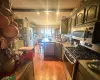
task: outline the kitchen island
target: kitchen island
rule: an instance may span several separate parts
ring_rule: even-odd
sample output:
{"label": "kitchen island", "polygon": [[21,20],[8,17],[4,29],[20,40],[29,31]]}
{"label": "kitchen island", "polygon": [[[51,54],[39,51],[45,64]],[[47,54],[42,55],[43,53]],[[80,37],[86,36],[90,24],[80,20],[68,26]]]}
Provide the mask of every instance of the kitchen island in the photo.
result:
{"label": "kitchen island", "polygon": [[43,50],[44,48],[44,56],[54,56],[60,59],[62,59],[62,43],[61,42],[57,42],[54,38],[54,40],[50,40],[46,39],[45,41],[44,39],[39,43],[40,45],[40,49],[42,47]]}
{"label": "kitchen island", "polygon": [[42,48],[44,52],[44,56],[54,56],[55,50],[55,41],[43,40],[39,43],[40,45],[40,50]]}

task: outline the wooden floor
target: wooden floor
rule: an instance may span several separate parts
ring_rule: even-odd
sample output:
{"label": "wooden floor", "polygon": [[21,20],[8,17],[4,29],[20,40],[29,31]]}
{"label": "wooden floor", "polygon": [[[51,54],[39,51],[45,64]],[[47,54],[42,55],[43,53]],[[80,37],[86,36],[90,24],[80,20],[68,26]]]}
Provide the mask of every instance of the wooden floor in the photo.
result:
{"label": "wooden floor", "polygon": [[52,61],[46,60],[48,61],[44,60],[43,55],[42,56],[39,54],[38,47],[36,47],[35,50],[35,56],[33,62],[34,60],[34,70],[35,80],[66,80],[66,76],[65,75],[63,66],[63,62],[59,61]]}

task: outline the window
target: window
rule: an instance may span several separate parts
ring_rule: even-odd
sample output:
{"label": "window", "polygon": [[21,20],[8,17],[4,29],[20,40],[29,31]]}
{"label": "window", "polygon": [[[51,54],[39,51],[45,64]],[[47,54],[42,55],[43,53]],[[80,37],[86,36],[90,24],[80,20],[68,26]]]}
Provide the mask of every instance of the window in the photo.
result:
{"label": "window", "polygon": [[51,37],[54,35],[54,28],[48,27],[50,28],[48,28],[44,27],[46,28],[41,28],[41,33],[46,39],[48,36]]}

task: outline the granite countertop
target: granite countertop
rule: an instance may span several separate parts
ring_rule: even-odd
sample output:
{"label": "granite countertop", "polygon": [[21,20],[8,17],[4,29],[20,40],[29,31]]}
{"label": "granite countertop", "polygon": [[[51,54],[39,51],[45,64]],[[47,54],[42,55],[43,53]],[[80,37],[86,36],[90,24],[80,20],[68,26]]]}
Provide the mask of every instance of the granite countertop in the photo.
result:
{"label": "granite countertop", "polygon": [[40,43],[51,43],[49,42],[53,43],[51,42],[55,43],[59,43],[63,45],[65,47],[73,47],[70,42],[64,42],[53,40],[51,41],[43,41]]}
{"label": "granite countertop", "polygon": [[100,73],[97,73],[88,68],[87,64],[88,62],[92,62],[94,60],[79,60],[79,62],[87,71],[87,72],[97,80],[100,80]]}
{"label": "granite countertop", "polygon": [[60,43],[65,47],[73,47],[70,42],[60,42],[56,41],[56,43]]}
{"label": "granite countertop", "polygon": [[66,42],[61,44],[64,46],[65,47],[73,47],[70,42]]}
{"label": "granite countertop", "polygon": [[22,63],[15,72],[14,74],[18,80],[19,78],[20,80],[20,78],[25,72],[25,71],[27,68],[32,62],[33,61],[27,61],[29,62]]}
{"label": "granite countertop", "polygon": [[33,50],[35,48],[33,47],[22,47],[17,50],[22,51],[26,51]]}

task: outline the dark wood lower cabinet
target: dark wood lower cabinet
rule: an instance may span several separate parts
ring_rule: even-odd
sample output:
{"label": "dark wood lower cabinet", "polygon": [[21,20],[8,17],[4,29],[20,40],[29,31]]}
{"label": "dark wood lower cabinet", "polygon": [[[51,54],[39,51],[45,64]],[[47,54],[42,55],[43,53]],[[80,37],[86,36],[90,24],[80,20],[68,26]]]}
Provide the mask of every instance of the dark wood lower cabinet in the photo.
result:
{"label": "dark wood lower cabinet", "polygon": [[54,56],[55,50],[55,42],[41,42],[40,44],[39,42],[40,48],[41,49],[42,48],[44,52],[43,51],[45,57],[46,56]]}
{"label": "dark wood lower cabinet", "polygon": [[88,68],[87,63],[89,61],[84,60],[80,60],[78,66],[77,71],[76,69],[76,74],[74,74],[75,76],[76,77],[72,80],[100,80],[100,73],[97,73]]}
{"label": "dark wood lower cabinet", "polygon": [[77,70],[76,76],[76,80],[85,80],[81,73],[78,71]]}
{"label": "dark wood lower cabinet", "polygon": [[19,80],[34,80],[34,71],[33,62],[31,62],[33,61],[29,62],[27,67],[26,67],[22,73],[21,78],[20,76]]}
{"label": "dark wood lower cabinet", "polygon": [[90,78],[93,76],[90,76],[90,75],[84,67],[80,64],[79,63],[77,71],[75,75],[75,80],[94,80]]}
{"label": "dark wood lower cabinet", "polygon": [[56,43],[55,46],[55,56],[59,58],[60,59],[62,59],[62,44],[60,43]]}

